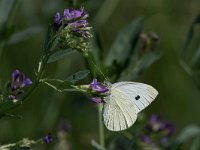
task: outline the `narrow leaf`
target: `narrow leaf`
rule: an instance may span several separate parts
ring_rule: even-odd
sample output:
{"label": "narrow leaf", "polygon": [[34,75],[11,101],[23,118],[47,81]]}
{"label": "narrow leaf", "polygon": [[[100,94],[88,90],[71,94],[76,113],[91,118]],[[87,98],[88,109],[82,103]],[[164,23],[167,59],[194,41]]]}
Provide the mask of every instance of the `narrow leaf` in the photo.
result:
{"label": "narrow leaf", "polygon": [[141,32],[143,27],[143,18],[139,18],[133,21],[120,31],[118,35],[110,49],[108,54],[105,60],[105,64],[108,66],[112,65],[115,60],[118,64],[124,64],[125,60],[132,54],[136,45],[136,43]]}
{"label": "narrow leaf", "polygon": [[39,82],[42,82],[46,84],[55,90],[59,92],[61,92],[65,89],[71,88],[70,84],[71,86],[73,83],[69,81],[67,81],[56,79],[43,79]]}
{"label": "narrow leaf", "polygon": [[16,108],[23,103],[19,102],[21,101],[15,101],[17,102],[9,100],[7,101],[6,101],[2,103],[0,103],[0,114],[5,114],[12,110]]}
{"label": "narrow leaf", "polygon": [[22,116],[10,114],[1,114],[0,117],[1,118],[5,117],[15,119],[20,119],[21,121],[22,117]]}
{"label": "narrow leaf", "polygon": [[38,26],[39,27],[31,27],[22,31],[20,31],[18,32],[13,34],[8,41],[8,44],[14,44],[20,42],[21,42],[28,39],[34,35],[40,33],[41,33],[42,29],[42,28]]}
{"label": "narrow leaf", "polygon": [[100,145],[94,140],[91,141],[92,146],[96,148],[98,150],[107,150],[105,148]]}
{"label": "narrow leaf", "polygon": [[196,52],[193,57],[191,61],[191,65],[193,69],[200,69],[200,46],[199,46],[196,51]]}
{"label": "narrow leaf", "polygon": [[184,129],[183,130],[180,134],[180,136],[179,134],[176,140],[177,143],[183,143],[190,140],[191,139],[197,136],[200,136],[200,127],[195,125],[191,125],[189,126]]}
{"label": "narrow leaf", "polygon": [[121,75],[119,79],[119,81],[126,80],[131,80],[129,81],[137,79],[142,73],[156,61],[161,57],[161,54],[157,52],[152,52],[150,53],[144,54],[144,56],[143,56],[137,60],[132,60],[131,62],[126,69]]}
{"label": "narrow leaf", "polygon": [[67,78],[67,81],[69,81],[73,83],[74,83],[83,79],[89,75],[90,71],[88,70],[82,70],[84,71],[80,71],[72,75]]}
{"label": "narrow leaf", "polygon": [[55,52],[55,53],[51,55],[48,61],[48,63],[51,63],[59,60],[63,58],[67,55],[72,53],[73,52],[75,51],[72,49],[66,49],[64,50],[59,50]]}
{"label": "narrow leaf", "polygon": [[200,148],[200,136],[196,138],[195,139],[192,144],[190,150],[199,150]]}
{"label": "narrow leaf", "polygon": [[0,3],[0,25],[1,27],[3,23],[4,24],[7,20],[10,14],[13,9],[12,9],[16,3],[17,0],[1,0]]}
{"label": "narrow leaf", "polygon": [[183,58],[186,58],[188,51],[187,53],[188,48],[190,45],[194,35],[195,34],[194,29],[195,25],[199,24],[200,22],[200,13],[193,22],[191,26],[187,35],[185,43],[183,48],[182,53]]}

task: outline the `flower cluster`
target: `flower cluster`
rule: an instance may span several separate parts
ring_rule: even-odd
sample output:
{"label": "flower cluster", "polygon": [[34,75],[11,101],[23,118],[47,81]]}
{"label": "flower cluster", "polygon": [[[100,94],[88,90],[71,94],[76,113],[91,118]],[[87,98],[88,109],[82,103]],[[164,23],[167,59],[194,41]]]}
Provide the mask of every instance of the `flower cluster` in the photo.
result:
{"label": "flower cluster", "polygon": [[95,92],[95,96],[91,98],[91,101],[98,104],[103,102],[102,97],[99,96],[99,94],[105,93],[109,91],[109,89],[100,82],[97,81],[97,79],[93,79],[93,80],[90,84],[89,86],[92,91],[93,91],[94,94]]}
{"label": "flower cluster", "polygon": [[30,78],[25,78],[25,77],[24,73],[20,72],[19,70],[15,70],[14,72],[13,70],[12,76],[12,80],[8,87],[9,96],[7,97],[11,100],[19,100],[21,96],[24,92],[23,88],[26,87],[30,86],[32,84],[32,80],[31,82]]}
{"label": "flower cluster", "polygon": [[162,146],[167,146],[169,144],[169,140],[172,135],[174,134],[175,130],[175,125],[169,122],[163,121],[160,117],[156,115],[152,115],[149,120],[147,125],[146,126],[146,132],[145,134],[141,136],[141,141],[147,145],[156,146],[156,143]]}
{"label": "flower cluster", "polygon": [[84,50],[88,48],[89,41],[87,40],[92,37],[91,30],[91,26],[90,28],[87,19],[89,15],[87,13],[84,9],[85,8],[81,8],[79,9],[65,9],[63,15],[62,15],[58,12],[55,14],[54,19],[54,23],[53,25],[55,30],[57,31],[61,31],[61,39],[60,43],[63,45],[60,45],[64,48],[69,47],[73,49]]}
{"label": "flower cluster", "polygon": [[53,142],[54,141],[54,137],[50,134],[46,135],[42,138],[42,140],[45,144],[49,144]]}
{"label": "flower cluster", "polygon": [[159,37],[156,33],[150,32],[146,34],[144,33],[140,35],[140,47],[141,51],[150,51],[148,50],[152,51],[156,49],[160,41],[160,38]]}

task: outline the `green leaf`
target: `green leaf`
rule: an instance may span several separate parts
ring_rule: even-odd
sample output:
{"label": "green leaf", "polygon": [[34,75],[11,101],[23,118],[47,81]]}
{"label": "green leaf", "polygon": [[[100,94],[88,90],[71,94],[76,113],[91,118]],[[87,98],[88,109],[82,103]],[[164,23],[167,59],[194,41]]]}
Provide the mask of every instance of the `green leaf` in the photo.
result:
{"label": "green leaf", "polygon": [[177,143],[181,143],[180,144],[188,141],[195,137],[200,136],[200,127],[195,125],[191,125],[189,126],[184,129],[183,130],[178,136],[176,140]]}
{"label": "green leaf", "polygon": [[0,114],[5,114],[12,110],[16,108],[22,104],[23,103],[19,101],[15,101],[7,100],[7,101],[0,103]]}
{"label": "green leaf", "polygon": [[133,58],[133,59],[129,65],[127,66],[126,71],[125,69],[123,73],[122,71],[121,77],[120,75],[119,81],[125,80],[129,81],[137,79],[142,73],[156,61],[161,57],[161,54],[158,52],[150,52],[145,54],[140,58],[137,60],[133,60],[136,58]]}
{"label": "green leaf", "polygon": [[0,146],[0,150],[31,150],[34,145],[38,144],[39,141],[30,140],[27,138],[23,138],[23,139],[15,143],[11,143],[3,145]]}
{"label": "green leaf", "polygon": [[7,20],[10,15],[11,11],[13,11],[13,8],[16,3],[17,0],[1,0],[0,3],[0,27],[2,27],[2,26]]}
{"label": "green leaf", "polygon": [[38,27],[31,27],[13,34],[10,38],[7,43],[9,44],[13,44],[18,43],[25,40],[29,39],[31,37],[36,34],[41,33],[42,29],[39,25]]}
{"label": "green leaf", "polygon": [[139,18],[133,21],[120,31],[118,35],[110,49],[108,54],[104,62],[105,62],[106,66],[111,66],[115,61],[119,64],[124,64],[127,59],[127,57],[128,59],[133,52],[135,46],[143,27],[143,18]]}
{"label": "green leaf", "polygon": [[90,71],[88,70],[82,70],[84,71],[80,71],[72,75],[67,78],[67,81],[69,81],[73,83],[74,83],[83,79],[89,75]]}
{"label": "green leaf", "polygon": [[187,50],[190,50],[188,48],[190,45],[192,41],[194,34],[195,34],[194,29],[195,26],[200,23],[200,13],[193,22],[191,26],[187,35],[186,39],[182,52],[182,56],[185,60],[186,56],[187,58],[188,52]]}
{"label": "green leaf", "polygon": [[16,119],[20,119],[21,121],[22,117],[22,116],[10,114],[0,114],[0,118],[6,117],[9,118]]}
{"label": "green leaf", "polygon": [[70,49],[59,50],[52,54],[49,58],[48,63],[51,63],[59,60],[63,58],[67,55],[72,53],[73,51],[74,53],[74,50],[69,48]]}
{"label": "green leaf", "polygon": [[96,148],[98,150],[105,150],[107,149],[103,147],[94,140],[91,141],[92,146]]}
{"label": "green leaf", "polygon": [[68,91],[73,91],[77,89],[72,89],[72,86],[70,85],[74,85],[74,83],[83,79],[88,76],[88,74],[91,72],[88,70],[82,70],[84,71],[80,71],[70,76],[65,80],[53,79],[42,79],[39,81],[46,84],[55,90],[59,92]]}
{"label": "green leaf", "polygon": [[193,57],[191,61],[191,64],[192,68],[196,70],[196,69],[200,69],[200,46],[199,46],[196,51],[196,52]]}
{"label": "green leaf", "polygon": [[70,84],[71,86],[73,83],[69,81],[65,80],[67,81],[56,79],[43,79],[39,81],[43,83],[44,83],[51,87],[55,90],[59,92],[61,92],[65,89],[71,88]]}
{"label": "green leaf", "polygon": [[195,139],[192,144],[190,150],[199,150],[200,148],[200,137],[199,137],[195,138]]}

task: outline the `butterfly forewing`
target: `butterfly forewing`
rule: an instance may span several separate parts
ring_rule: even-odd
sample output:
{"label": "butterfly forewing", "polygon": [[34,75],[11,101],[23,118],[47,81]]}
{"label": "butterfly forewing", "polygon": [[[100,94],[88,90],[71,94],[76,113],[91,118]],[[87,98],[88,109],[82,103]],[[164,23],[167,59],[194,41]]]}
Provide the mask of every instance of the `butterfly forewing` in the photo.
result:
{"label": "butterfly forewing", "polygon": [[151,86],[146,84],[134,82],[120,82],[113,84],[113,86],[112,88],[119,90],[122,93],[128,96],[130,100],[134,103],[134,108],[135,106],[136,113],[138,113],[148,106],[156,97],[158,94],[157,90]]}
{"label": "butterfly forewing", "polygon": [[136,111],[134,105],[134,104],[131,100],[128,95],[124,94],[124,92],[116,88],[111,88],[111,94],[103,100],[105,100],[103,111],[103,115],[104,123],[107,128],[112,131],[119,131],[124,130],[128,128],[133,125],[137,117]]}

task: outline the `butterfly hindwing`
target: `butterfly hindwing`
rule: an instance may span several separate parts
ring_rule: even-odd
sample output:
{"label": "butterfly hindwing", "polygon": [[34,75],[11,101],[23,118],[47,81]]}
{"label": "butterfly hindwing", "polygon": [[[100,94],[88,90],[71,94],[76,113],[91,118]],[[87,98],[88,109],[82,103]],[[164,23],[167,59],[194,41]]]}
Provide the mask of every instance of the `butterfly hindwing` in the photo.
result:
{"label": "butterfly hindwing", "polygon": [[111,94],[103,100],[105,101],[103,111],[103,115],[104,123],[107,128],[112,131],[119,131],[124,130],[128,128],[133,125],[137,117],[136,111],[133,103],[128,96],[119,90],[115,88],[111,88]]}
{"label": "butterfly hindwing", "polygon": [[135,110],[136,108],[136,113],[138,113],[148,106],[156,97],[158,94],[157,90],[151,86],[146,84],[134,82],[119,82],[114,84],[113,84],[112,88],[117,89],[123,93],[124,94],[128,96],[134,104]]}

